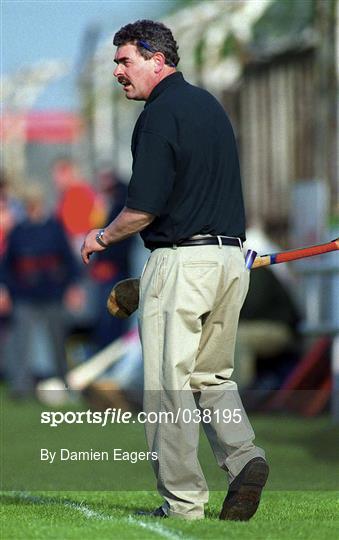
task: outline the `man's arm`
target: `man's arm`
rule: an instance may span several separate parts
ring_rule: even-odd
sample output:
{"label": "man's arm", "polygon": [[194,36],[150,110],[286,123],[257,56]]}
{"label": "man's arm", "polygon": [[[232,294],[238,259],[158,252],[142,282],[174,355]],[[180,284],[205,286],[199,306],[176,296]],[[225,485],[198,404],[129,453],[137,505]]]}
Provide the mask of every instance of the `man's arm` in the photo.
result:
{"label": "man's arm", "polygon": [[[104,233],[101,240],[108,246],[114,243],[116,243],[146,228],[156,217],[152,214],[124,207],[118,216],[104,229]],[[94,229],[87,234],[81,249],[82,261],[88,265],[90,256],[94,252],[104,251],[106,248],[100,245],[96,240],[96,236],[101,229]]]}

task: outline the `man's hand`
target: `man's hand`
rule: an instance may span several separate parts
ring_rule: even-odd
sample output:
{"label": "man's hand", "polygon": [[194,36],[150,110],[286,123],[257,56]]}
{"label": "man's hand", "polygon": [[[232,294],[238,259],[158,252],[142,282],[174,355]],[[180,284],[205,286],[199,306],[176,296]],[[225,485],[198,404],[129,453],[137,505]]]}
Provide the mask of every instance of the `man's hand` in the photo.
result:
{"label": "man's hand", "polygon": [[100,232],[100,229],[92,229],[87,235],[81,248],[81,256],[84,263],[87,264],[89,263],[90,257],[93,252],[98,252],[103,251],[106,249],[97,242],[96,239],[97,234]]}
{"label": "man's hand", "polygon": [[[120,241],[144,229],[155,219],[155,215],[149,213],[131,209],[125,207],[120,213],[104,230],[103,241],[107,246]],[[94,252],[102,251],[106,249],[99,244],[96,240],[96,236],[101,229],[94,229],[88,233],[82,246],[81,251],[82,260],[87,265],[89,262],[90,255]]]}

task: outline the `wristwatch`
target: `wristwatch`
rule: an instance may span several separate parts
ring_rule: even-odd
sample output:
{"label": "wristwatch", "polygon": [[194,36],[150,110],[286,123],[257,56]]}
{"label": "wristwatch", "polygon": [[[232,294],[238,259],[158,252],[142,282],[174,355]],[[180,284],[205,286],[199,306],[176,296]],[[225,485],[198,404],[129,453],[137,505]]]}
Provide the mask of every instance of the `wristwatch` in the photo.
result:
{"label": "wristwatch", "polygon": [[102,229],[97,233],[96,238],[96,240],[99,245],[105,248],[110,247],[103,241],[103,237],[105,230],[106,229]]}

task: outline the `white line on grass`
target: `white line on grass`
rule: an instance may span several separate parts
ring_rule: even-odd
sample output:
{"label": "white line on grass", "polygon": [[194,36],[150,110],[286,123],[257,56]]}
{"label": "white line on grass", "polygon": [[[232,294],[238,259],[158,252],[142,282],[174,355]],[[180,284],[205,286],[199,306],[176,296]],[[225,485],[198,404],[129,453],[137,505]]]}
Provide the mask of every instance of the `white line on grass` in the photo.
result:
{"label": "white line on grass", "polygon": [[60,501],[60,503],[67,507],[68,507],[77,511],[83,515],[86,519],[96,519],[106,521],[110,521],[115,519],[111,516],[108,516],[94,510],[93,510],[86,506],[82,503],[78,504],[73,502],[64,501]]}
{"label": "white line on grass", "polygon": [[[42,497],[32,495],[28,492],[11,492],[10,495],[14,497],[34,503],[41,504],[59,504],[77,511],[83,515],[87,519],[95,519],[105,521],[117,521],[117,519],[112,516],[105,515],[90,508],[82,503],[76,504],[78,503],[54,499],[46,499]],[[154,533],[159,535],[163,538],[170,540],[194,540],[194,538],[185,536],[179,531],[175,532],[158,523],[150,523],[137,519],[130,515],[131,516],[119,518],[119,520],[133,526],[140,527]]]}
{"label": "white line on grass", "polygon": [[170,540],[193,540],[193,538],[184,537],[181,533],[177,533],[166,528],[160,524],[156,523],[152,524],[147,522],[144,522],[131,516],[127,518],[128,523],[135,525],[141,526],[143,528],[156,533],[161,534],[163,538],[166,538]]}

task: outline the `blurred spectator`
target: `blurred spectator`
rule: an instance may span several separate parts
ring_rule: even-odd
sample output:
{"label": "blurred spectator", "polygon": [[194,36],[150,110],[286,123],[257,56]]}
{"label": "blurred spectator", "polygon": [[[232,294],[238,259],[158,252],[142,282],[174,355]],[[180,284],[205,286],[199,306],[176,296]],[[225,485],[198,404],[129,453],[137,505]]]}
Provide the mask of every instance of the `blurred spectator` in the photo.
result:
{"label": "blurred spectator", "polygon": [[78,167],[76,163],[68,157],[56,159],[53,165],[52,172],[55,185],[59,198],[56,211],[58,217],[61,221],[71,241],[72,245],[78,254],[85,234],[91,229],[102,226],[105,219],[105,207],[102,199],[81,175]]}
{"label": "blurred spectator", "polygon": [[[261,371],[272,374],[272,379],[278,385],[295,362],[299,338],[297,330],[300,319],[298,308],[293,298],[293,276],[285,265],[279,265],[268,268],[261,268],[252,270],[248,294],[240,314],[235,355],[235,366],[233,377],[240,388],[249,388],[257,377],[261,375]],[[246,231],[247,247],[255,250],[261,255],[274,252],[281,251],[280,247],[269,239],[261,227],[255,226]],[[258,388],[258,379],[254,385]]]}
{"label": "blurred spectator", "polygon": [[[106,307],[107,299],[113,285],[117,282],[130,276],[130,252],[133,241],[132,237],[113,245],[107,250],[93,254],[89,270],[94,286],[94,316],[93,340],[95,348],[99,350],[122,335],[127,329],[128,322],[112,317],[108,312]],[[120,212],[124,208],[127,192],[127,187],[112,170],[102,170],[98,175],[97,182],[108,212],[105,225],[111,222]]]}
{"label": "blurred spectator", "polygon": [[77,309],[82,301],[81,292],[75,283],[78,277],[78,267],[61,225],[56,219],[48,216],[45,211],[43,191],[39,185],[32,183],[26,191],[24,202],[27,214],[27,218],[13,228],[8,238],[7,248],[0,266],[0,313],[5,314],[12,312],[10,333],[7,345],[7,362],[6,367],[8,379],[13,395],[20,397],[30,393],[34,388],[32,344],[35,335],[41,340],[47,335],[50,356],[53,360],[50,364],[54,373],[49,373],[64,378],[66,367],[66,362],[64,345],[65,337],[65,325],[64,300],[70,309]]}
{"label": "blurred spectator", "polygon": [[9,184],[4,172],[0,169],[0,217],[1,215],[0,224],[0,257],[5,253],[7,237],[14,225],[23,219],[25,214],[23,206],[20,200],[9,193]]}
{"label": "blurred spectator", "polygon": [[[6,176],[3,170],[0,170],[0,262],[6,250],[8,236],[14,225],[22,220],[25,214],[24,208],[22,202],[17,198],[10,194],[10,186]],[[4,372],[4,362],[5,364],[4,354],[5,342],[7,338],[9,321],[10,316],[8,311],[2,315],[0,311],[0,375],[3,376]],[[0,297],[0,303],[5,303],[8,299]]]}

